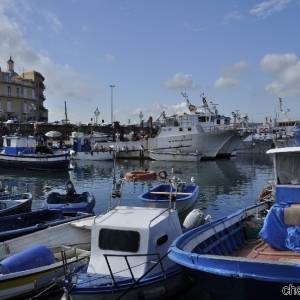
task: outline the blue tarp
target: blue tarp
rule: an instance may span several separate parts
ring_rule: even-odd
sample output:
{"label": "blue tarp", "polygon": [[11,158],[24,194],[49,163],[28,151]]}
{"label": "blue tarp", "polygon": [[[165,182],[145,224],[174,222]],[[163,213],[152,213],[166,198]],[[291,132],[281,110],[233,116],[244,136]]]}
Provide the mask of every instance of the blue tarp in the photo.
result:
{"label": "blue tarp", "polygon": [[276,249],[281,250],[291,250],[296,252],[300,252],[300,226],[289,226],[285,225],[284,220],[284,208],[286,207],[276,204],[270,209],[265,219],[264,225],[260,232],[260,237],[271,246]]}

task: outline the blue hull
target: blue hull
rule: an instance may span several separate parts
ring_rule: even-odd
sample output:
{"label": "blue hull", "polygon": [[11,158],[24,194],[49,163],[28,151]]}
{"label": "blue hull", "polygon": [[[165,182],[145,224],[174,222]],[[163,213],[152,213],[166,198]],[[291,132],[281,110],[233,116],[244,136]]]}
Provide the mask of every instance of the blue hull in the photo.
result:
{"label": "blue hull", "polygon": [[246,238],[246,234],[243,225],[245,220],[257,212],[261,211],[268,206],[265,202],[232,215],[194,229],[184,234],[174,241],[170,249],[169,258],[180,265],[185,267],[189,271],[199,284],[209,291],[211,295],[218,299],[252,299],[258,296],[264,296],[268,299],[280,299],[284,297],[284,293],[289,293],[293,292],[292,284],[296,290],[300,283],[300,264],[293,262],[276,261],[259,258],[254,258],[235,255],[234,252],[242,249],[245,244]]}
{"label": "blue hull", "polygon": [[57,193],[52,193],[47,197],[46,204],[47,208],[53,210],[60,210],[63,214],[68,215],[74,215],[78,213],[78,212],[85,213],[92,213],[95,205],[95,200],[94,196],[87,192],[85,192],[81,194],[75,194],[70,197],[69,199],[67,195],[65,195]]}

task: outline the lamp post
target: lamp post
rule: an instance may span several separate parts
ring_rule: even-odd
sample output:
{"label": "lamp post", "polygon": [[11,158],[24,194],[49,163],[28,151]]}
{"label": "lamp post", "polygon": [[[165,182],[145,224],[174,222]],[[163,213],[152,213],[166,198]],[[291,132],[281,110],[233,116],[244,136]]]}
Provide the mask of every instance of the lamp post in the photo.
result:
{"label": "lamp post", "polygon": [[94,112],[96,123],[97,126],[98,124],[98,117],[100,114],[100,110],[99,112],[98,106]]}
{"label": "lamp post", "polygon": [[110,85],[109,86],[111,90],[111,124],[113,124],[113,120],[114,122],[113,117],[113,90],[116,86],[112,84]]}

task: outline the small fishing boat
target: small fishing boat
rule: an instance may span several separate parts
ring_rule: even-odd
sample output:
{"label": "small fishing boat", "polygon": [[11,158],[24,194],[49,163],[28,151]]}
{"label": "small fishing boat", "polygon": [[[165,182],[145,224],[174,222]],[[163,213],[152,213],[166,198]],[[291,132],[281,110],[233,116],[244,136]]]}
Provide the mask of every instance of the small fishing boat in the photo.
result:
{"label": "small fishing boat", "polygon": [[73,271],[78,268],[84,266],[88,261],[90,252],[88,250],[74,247],[69,247],[63,246],[53,249],[47,247],[42,245],[34,246],[6,258],[0,262],[0,299],[14,299],[17,297],[27,298],[31,295],[39,296],[39,293],[43,294],[43,291],[49,287],[55,287],[58,282],[65,276],[67,271]]}
{"label": "small fishing boat", "polygon": [[69,153],[64,151],[55,153],[53,153],[50,148],[45,151],[45,147],[39,147],[34,137],[30,136],[28,137],[24,137],[17,135],[12,136],[3,136],[3,144],[4,146],[0,154],[0,166],[8,168],[18,168],[30,170],[55,170],[68,169],[69,165]]}
{"label": "small fishing boat", "polygon": [[184,234],[175,241],[170,249],[169,258],[187,269],[202,287],[206,288],[215,299],[252,299],[258,296],[265,299],[284,299],[288,296],[299,296],[297,291],[300,284],[300,233],[299,229],[300,219],[300,147],[273,148],[266,153],[273,155],[276,185],[275,190],[275,202],[264,219],[264,211],[271,204],[265,201],[229,216],[205,225],[196,228]]}
{"label": "small fishing boat", "polygon": [[202,154],[198,153],[199,152],[191,153],[185,153],[178,151],[169,151],[163,150],[165,151],[152,150],[148,150],[150,159],[160,161],[174,161],[193,162],[197,162],[201,160],[202,156]]}
{"label": "small fishing boat", "polygon": [[0,198],[0,217],[17,214],[31,211],[32,197],[33,196],[29,193],[22,193],[24,194],[9,195],[11,194],[1,195]]}
{"label": "small fishing boat", "polygon": [[68,217],[64,216],[60,210],[55,210],[43,209],[40,210],[18,214],[0,217],[0,242],[11,239],[31,233],[42,230],[48,227],[56,226],[71,221],[81,219],[87,215],[81,215],[73,217]]}
{"label": "small fishing boat", "polygon": [[86,135],[82,133],[73,132],[71,137],[72,149],[70,152],[71,158],[73,160],[81,160],[96,161],[100,161],[113,160],[114,152],[112,148],[107,146],[104,146],[100,143],[108,137],[107,135],[100,133],[95,132],[89,135]]}
{"label": "small fishing boat", "polygon": [[186,277],[184,272],[167,258],[167,252],[171,243],[182,231],[176,210],[156,208],[135,207],[117,206],[102,216],[96,218],[92,227],[91,256],[87,269],[71,274],[65,284],[66,296],[73,300],[86,299],[162,299],[174,296],[181,290],[190,284],[189,278]]}
{"label": "small fishing boat", "polygon": [[[91,227],[94,222],[94,216],[90,216],[68,222],[29,234],[25,238],[21,236],[4,242],[0,242],[0,270],[4,259],[16,255],[13,261],[18,265],[18,269],[14,268],[10,273],[0,275],[0,299],[6,299],[10,298],[14,299],[18,297],[22,298],[31,296],[43,291],[43,290],[56,285],[58,280],[64,277],[66,271],[72,272],[79,267],[86,264],[89,253],[85,251],[90,249],[91,235]],[[43,263],[39,266],[35,265],[35,260],[44,262],[43,257],[49,250],[45,252],[34,252],[34,255],[28,255],[27,250],[33,247],[37,247],[42,246],[49,248],[53,253],[55,258],[55,262],[51,261],[47,264]],[[25,256],[27,262],[23,263],[24,260],[17,255],[23,252],[22,257]],[[85,257],[81,260],[82,255]]]}
{"label": "small fishing boat", "polygon": [[80,194],[76,193],[73,183],[69,180],[66,185],[66,193],[62,194],[57,192],[53,192],[48,195],[46,201],[46,205],[48,209],[57,209],[61,210],[63,214],[72,215],[76,214],[79,212],[88,213],[92,213],[95,205],[95,199],[92,194],[88,192],[84,192]]}
{"label": "small fishing boat", "polygon": [[199,187],[197,184],[193,183],[188,184],[177,179],[172,179],[170,183],[166,183],[160,184],[156,186],[144,193],[139,196],[146,206],[153,207],[159,207],[164,208],[168,207],[171,202],[176,202],[176,207],[179,213],[182,213],[190,209],[194,204],[199,194]]}

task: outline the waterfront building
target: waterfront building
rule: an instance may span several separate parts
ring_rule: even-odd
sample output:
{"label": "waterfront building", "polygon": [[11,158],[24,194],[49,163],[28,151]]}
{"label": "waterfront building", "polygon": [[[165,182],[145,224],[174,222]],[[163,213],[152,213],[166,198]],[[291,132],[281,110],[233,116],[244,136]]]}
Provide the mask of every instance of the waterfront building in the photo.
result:
{"label": "waterfront building", "polygon": [[3,72],[0,65],[0,121],[5,121],[9,119],[13,119],[21,122],[36,121],[48,121],[48,111],[44,106],[45,97],[44,92],[45,88],[44,83],[44,77],[38,71],[32,71],[24,72],[20,75],[15,72],[14,67],[14,62],[11,57],[7,62],[7,70]]}

